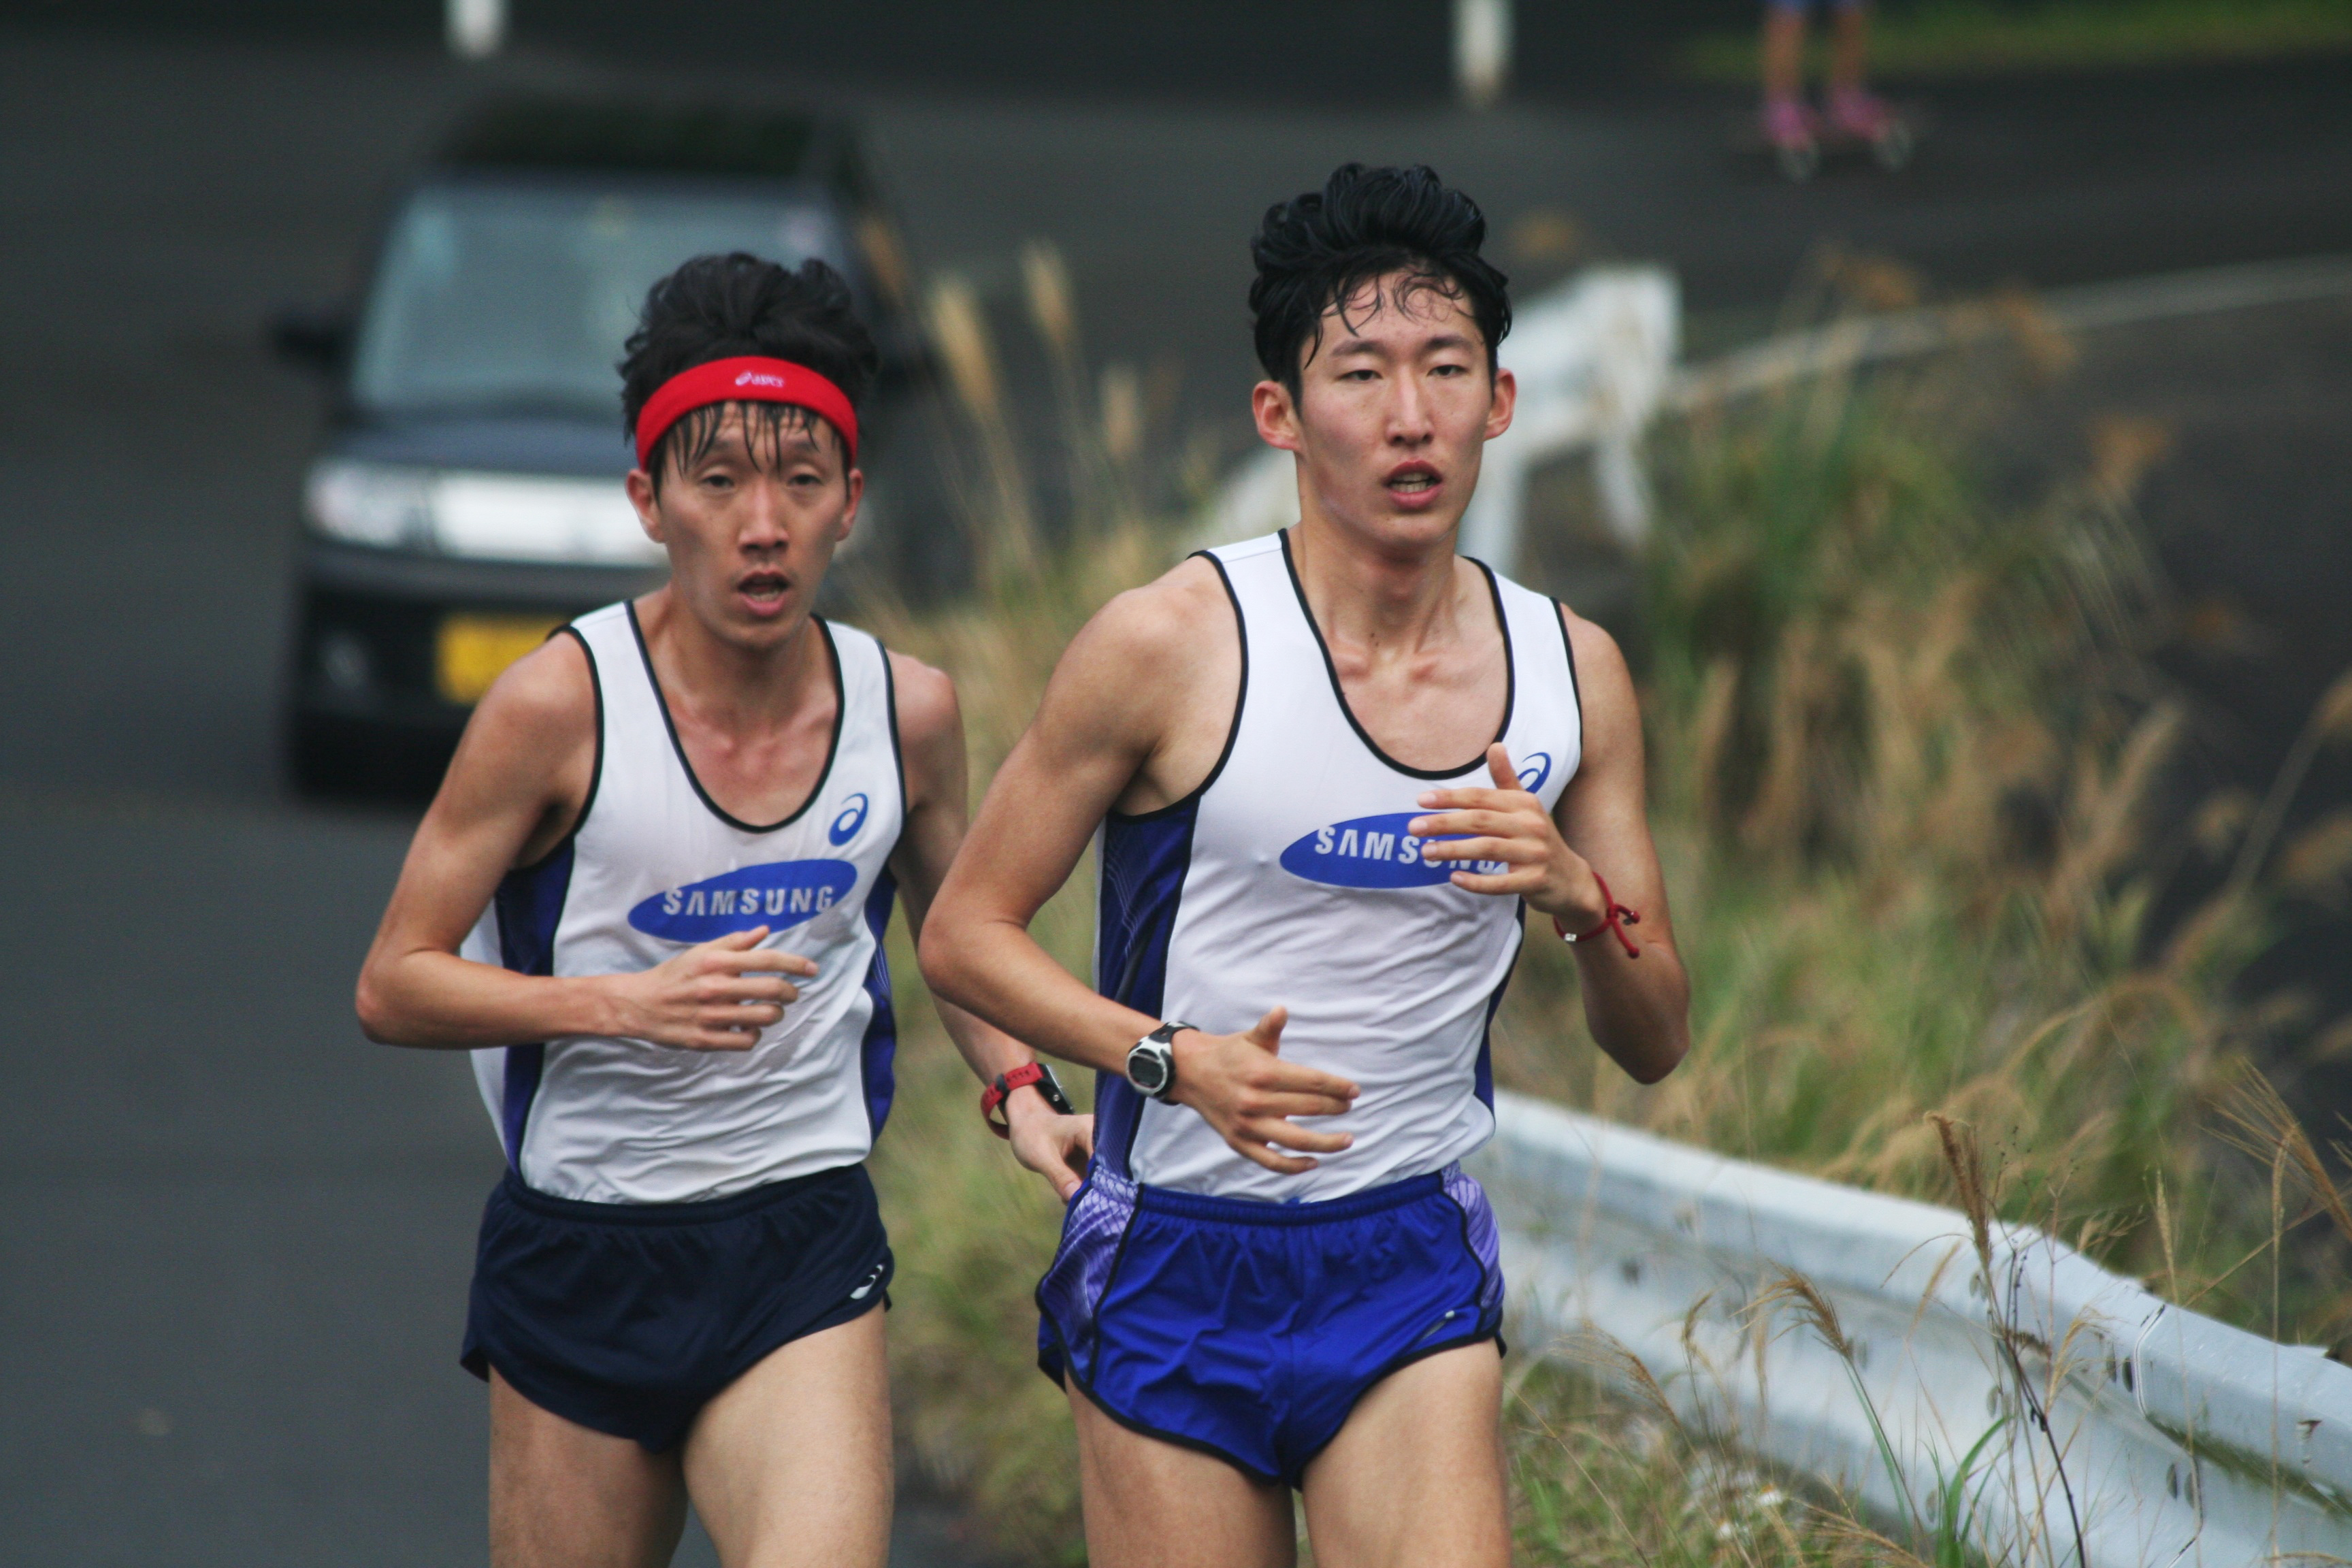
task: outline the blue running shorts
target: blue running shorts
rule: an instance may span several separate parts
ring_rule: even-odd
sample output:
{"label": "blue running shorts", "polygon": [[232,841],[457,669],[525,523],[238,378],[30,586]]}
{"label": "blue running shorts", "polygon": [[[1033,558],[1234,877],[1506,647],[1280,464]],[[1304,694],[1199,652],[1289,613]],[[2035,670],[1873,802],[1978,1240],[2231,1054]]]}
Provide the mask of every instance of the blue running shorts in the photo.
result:
{"label": "blue running shorts", "polygon": [[1260,1479],[1299,1485],[1308,1463],[1336,1436],[1360,1398],[1391,1372],[1428,1354],[1498,1337],[1504,1292],[1495,1223],[1483,1189],[1456,1166],[1321,1203],[1277,1204],[1213,1197],[1129,1183],[1099,1163],[1067,1210],[1060,1249],[1039,1287],[1041,1369],[1058,1383],[1072,1380],[1097,1406],[1131,1429],[1213,1454]]}
{"label": "blue running shorts", "polygon": [[850,1321],[884,1302],[894,1264],[869,1177],[859,1164],[771,1184],[709,1202],[653,1205],[593,1204],[554,1197],[526,1187],[510,1171],[489,1197],[483,1215],[461,1363],[484,1379],[492,1366],[530,1402],[575,1423],[665,1453],[682,1443],[703,1405],[780,1345]]}

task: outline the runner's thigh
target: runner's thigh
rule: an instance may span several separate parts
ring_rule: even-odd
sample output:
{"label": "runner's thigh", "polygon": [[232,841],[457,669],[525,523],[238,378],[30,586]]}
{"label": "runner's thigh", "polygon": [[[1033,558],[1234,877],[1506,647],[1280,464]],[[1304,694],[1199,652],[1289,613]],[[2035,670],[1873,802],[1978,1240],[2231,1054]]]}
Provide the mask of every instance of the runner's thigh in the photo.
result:
{"label": "runner's thigh", "polygon": [[1509,1536],[1500,1430],[1501,1361],[1494,1342],[1477,1342],[1414,1362],[1380,1382],[1358,1403],[1340,1432],[1307,1469],[1304,1490],[1308,1532],[1318,1568],[1507,1568]]}
{"label": "runner's thigh", "polygon": [[786,1343],[758,1363],[704,1407],[685,1446],[687,1488],[727,1568],[879,1568],[887,1557],[893,1496],[893,1474],[883,1311],[877,1308],[844,1323]]}
{"label": "runner's thigh", "polygon": [[1296,1531],[1289,1489],[1278,1483],[1261,1483],[1217,1458],[1128,1429],[1073,1387],[1069,1396],[1077,1432],[1086,1537],[1090,1568],[1292,1568],[1296,1559]]}
{"label": "runner's thigh", "polygon": [[491,1415],[490,1530],[492,1568],[656,1568],[670,1562],[683,1530],[687,1499],[676,1454],[653,1455],[635,1441],[593,1431],[532,1404],[493,1369],[489,1374]]}

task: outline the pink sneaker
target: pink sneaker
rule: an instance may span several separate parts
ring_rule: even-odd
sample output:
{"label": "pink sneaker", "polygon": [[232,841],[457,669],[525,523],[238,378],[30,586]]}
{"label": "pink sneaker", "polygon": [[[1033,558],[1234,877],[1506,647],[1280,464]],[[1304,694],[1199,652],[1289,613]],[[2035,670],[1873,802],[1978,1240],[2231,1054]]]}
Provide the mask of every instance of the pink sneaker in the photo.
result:
{"label": "pink sneaker", "polygon": [[1892,108],[1883,100],[1860,88],[1845,87],[1833,89],[1829,98],[1828,122],[1836,133],[1860,141],[1875,142],[1886,135],[1897,121]]}
{"label": "pink sneaker", "polygon": [[1760,128],[1766,142],[1776,151],[1812,151],[1817,139],[1818,122],[1813,111],[1801,99],[1776,97],[1766,100],[1761,110]]}

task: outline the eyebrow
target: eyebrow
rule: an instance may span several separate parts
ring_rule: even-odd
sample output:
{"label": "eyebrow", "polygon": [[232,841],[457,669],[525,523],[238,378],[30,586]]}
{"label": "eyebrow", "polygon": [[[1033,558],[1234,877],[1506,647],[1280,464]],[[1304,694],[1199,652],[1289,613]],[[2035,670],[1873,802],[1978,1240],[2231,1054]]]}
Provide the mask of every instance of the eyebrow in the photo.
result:
{"label": "eyebrow", "polygon": [[[1388,346],[1376,341],[1360,337],[1349,337],[1332,347],[1329,352],[1333,358],[1357,353],[1385,354],[1390,352]],[[1469,350],[1475,346],[1472,339],[1462,333],[1450,332],[1434,336],[1418,346],[1421,351]]]}
{"label": "eyebrow", "polygon": [[[786,460],[803,452],[820,458],[824,455],[823,447],[814,439],[814,422],[798,427],[781,425],[775,427],[773,449],[779,461]],[[763,440],[756,443],[731,426],[713,438],[710,447],[695,461],[707,461],[713,458],[730,458],[760,465],[756,447],[769,444]]]}

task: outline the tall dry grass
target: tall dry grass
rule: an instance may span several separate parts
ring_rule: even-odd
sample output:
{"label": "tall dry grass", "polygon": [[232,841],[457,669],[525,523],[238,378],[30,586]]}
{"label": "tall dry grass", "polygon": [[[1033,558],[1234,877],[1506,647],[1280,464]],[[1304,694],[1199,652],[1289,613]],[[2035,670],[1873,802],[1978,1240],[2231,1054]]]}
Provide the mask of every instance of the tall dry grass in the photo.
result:
{"label": "tall dry grass", "polygon": [[[1036,1315],[1031,1294],[1057,1242],[1062,1209],[1043,1180],[1024,1171],[978,1124],[975,1082],[934,1026],[903,925],[894,930],[891,963],[908,997],[898,1106],[873,1163],[898,1257],[892,1344],[900,1437],[922,1481],[966,1500],[982,1543],[1015,1562],[1083,1562],[1073,1433],[1063,1394],[1034,1369]],[[978,589],[966,600],[918,611],[871,587],[860,618],[890,643],[955,676],[968,738],[975,800],[1028,722],[1055,660],[1083,622],[1114,594],[1153,577],[1175,559],[1171,531],[1136,514],[1129,473],[1141,437],[1132,380],[1114,373],[1094,389],[1083,378],[1073,292],[1057,256],[1043,246],[1024,253],[1024,295],[1030,324],[1046,351],[1060,404],[1062,456],[1083,514],[1064,521],[1077,542],[1055,549],[1003,398],[999,356],[982,302],[960,279],[935,281],[926,311],[970,444],[959,458]],[[1091,856],[1032,927],[1045,946],[1076,973],[1087,973],[1092,909]],[[1066,1069],[1069,1089],[1085,1104],[1091,1086]]]}
{"label": "tall dry grass", "polygon": [[[2318,1150],[2248,1076],[2263,1015],[2232,1001],[2231,983],[2274,935],[2273,884],[2343,878],[2352,835],[2277,843],[2294,778],[2261,805],[2220,803],[2179,843],[2153,841],[2147,805],[2183,721],[2145,659],[2163,604],[2134,530],[2130,493],[2153,448],[2145,432],[2113,427],[2088,474],[2027,510],[1990,506],[1971,483],[1966,412],[1985,384],[1965,359],[1864,383],[1832,375],[1659,432],[1652,457],[1662,510],[1643,571],[1642,683],[1657,830],[1694,989],[1693,1054],[1664,1085],[1641,1090],[1596,1060],[1561,943],[1533,940],[1496,1032],[1503,1081],[1717,1148],[1864,1186],[1949,1201],[1944,1129],[1959,1122],[1983,1145],[1977,1197],[2005,1216],[2042,1224],[2179,1300],[2270,1332],[2341,1335],[2352,1319],[2336,1284],[2346,1252],[2317,1223],[2346,1208]],[[1055,1245],[1059,1206],[976,1125],[971,1083],[911,997],[899,1109],[874,1162],[900,1260],[893,1334],[907,1446],[926,1478],[968,1498],[989,1542],[1025,1562],[1079,1561],[1074,1448],[1061,1394],[1034,1373],[1033,1287]],[[1016,738],[1066,639],[1105,599],[1173,563],[1181,529],[1138,515],[1131,464],[1147,440],[1122,378],[1084,379],[1067,281],[1049,251],[1024,258],[1025,305],[1055,371],[1076,516],[1048,527],[1007,417],[986,312],[953,279],[934,286],[929,313],[971,443],[963,458],[980,585],[969,600],[917,614],[877,595],[865,616],[889,641],[950,671],[961,693],[979,790]],[[1530,1560],[1781,1563],[1903,1558],[1757,1481],[1728,1453],[1550,1372],[1514,1381],[1520,1545]],[[2158,942],[2147,912],[2187,853],[2235,858],[2221,894]],[[1047,949],[1083,975],[1091,934],[1085,867],[1037,922]],[[2302,758],[2352,737],[2352,683],[2315,716]],[[921,985],[902,940],[892,955],[908,993]],[[2022,316],[2023,337],[2047,354],[2047,331]]]}
{"label": "tall dry grass", "polygon": [[[2270,1015],[2234,997],[2231,983],[2275,936],[2279,876],[2342,878],[2347,859],[2326,824],[2282,847],[2284,806],[2315,748],[2352,739],[2352,679],[2337,686],[2261,808],[2204,812],[2201,850],[2150,814],[2185,717],[2145,657],[2162,623],[2162,593],[2137,537],[2129,499],[2152,444],[2131,426],[2109,428],[2090,472],[2030,510],[1993,508],[1969,482],[1967,403],[1984,395],[1984,366],[1948,362],[1862,384],[1835,375],[1663,433],[1656,457],[1664,505],[1647,563],[1645,706],[1657,823],[1694,990],[1692,1058],[1656,1089],[1596,1068],[1575,1022],[1573,966],[1538,943],[1503,1014],[1498,1066],[1507,1080],[1693,1142],[1875,1189],[1943,1200],[1950,1195],[1932,1111],[1973,1124],[1986,1140],[1994,1202],[2006,1216],[2046,1225],[2125,1271],[2166,1277],[2207,1311],[2332,1339],[2347,1332],[2339,1249],[2311,1223],[2288,1237],[2284,1304],[2237,1265],[2267,1234],[2267,1210],[2244,1158],[2215,1132],[2225,1100],[2248,1079]],[[2219,893],[2166,933],[2148,915],[2190,852],[2232,864]],[[2322,1217],[2321,1178],[2299,1162],[2300,1223]],[[2162,1174],[2174,1241],[2168,1256],[2151,1197]]]}

